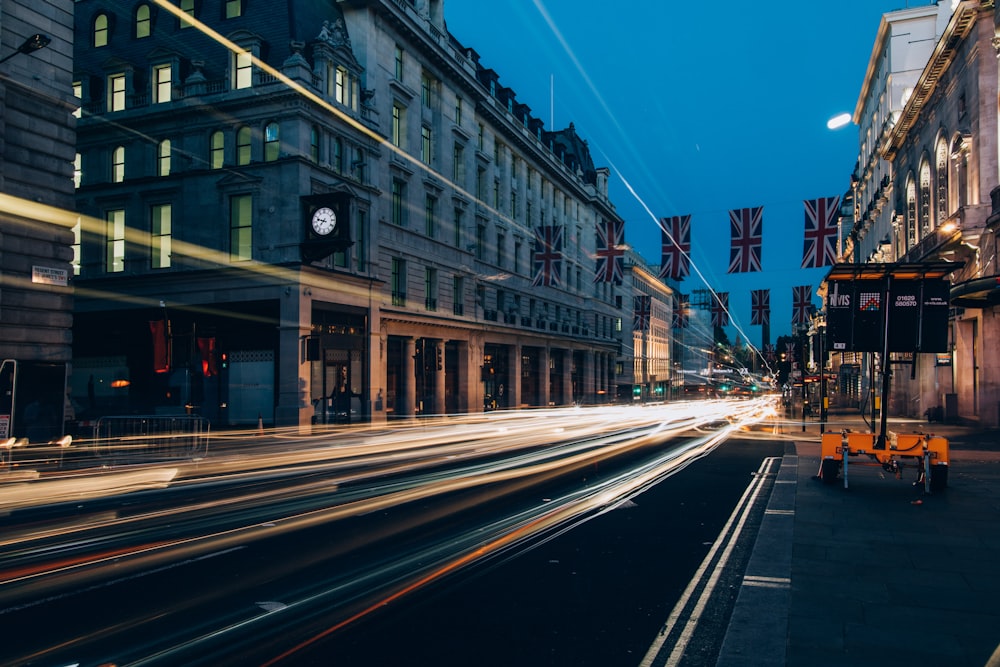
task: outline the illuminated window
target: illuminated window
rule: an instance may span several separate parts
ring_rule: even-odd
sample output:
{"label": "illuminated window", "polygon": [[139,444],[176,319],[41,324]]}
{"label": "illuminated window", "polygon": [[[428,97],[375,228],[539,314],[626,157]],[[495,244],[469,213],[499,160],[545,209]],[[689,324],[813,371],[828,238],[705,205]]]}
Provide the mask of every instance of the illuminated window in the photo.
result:
{"label": "illuminated window", "polygon": [[251,160],[251,131],[249,127],[241,127],[237,132],[236,148],[237,154],[237,164],[242,166],[250,164]]}
{"label": "illuminated window", "polygon": [[348,73],[345,68],[338,66],[335,70],[335,98],[338,103],[347,105],[349,93]]}
{"label": "illuminated window", "polygon": [[[185,15],[194,18],[195,16],[194,0],[180,0],[180,9]],[[183,17],[179,21],[180,28],[189,28],[192,24]]]}
{"label": "illuminated window", "polygon": [[252,54],[248,51],[241,51],[233,55],[233,79],[235,89],[243,89],[250,88],[252,84]]}
{"label": "illuminated window", "polygon": [[210,165],[212,169],[219,169],[223,167],[224,161],[224,152],[225,140],[223,131],[214,131],[210,138]]}
{"label": "illuminated window", "polygon": [[931,214],[931,190],[930,167],[926,161],[920,165],[919,176],[919,219],[918,238],[922,238],[932,229]]}
{"label": "illuminated window", "polygon": [[169,64],[153,66],[153,98],[154,103],[163,103],[171,101],[172,85],[172,69]]}
{"label": "illuminated window", "polygon": [[93,30],[93,39],[94,47],[103,47],[108,44],[109,32],[109,22],[106,14],[100,14],[94,19]]}
{"label": "illuminated window", "polygon": [[124,146],[118,146],[112,151],[111,174],[111,180],[116,183],[123,182],[125,169],[125,150]]}
{"label": "illuminated window", "polygon": [[172,207],[170,204],[154,205],[151,209],[151,268],[168,268],[171,264],[171,236],[172,232],[171,225]]}
{"label": "illuminated window", "polygon": [[280,146],[279,137],[279,125],[274,122],[266,124],[264,131],[264,162],[271,162],[277,160],[279,156],[279,150]]}
{"label": "illuminated window", "polygon": [[108,110],[113,112],[116,111],[123,111],[126,107],[125,78],[125,73],[116,73],[108,76]]}
{"label": "illuminated window", "polygon": [[72,266],[74,275],[80,275],[81,271],[81,237],[82,221],[80,217],[77,217],[76,221],[72,228],[73,238],[74,238],[72,246],[73,255]]}
{"label": "illuminated window", "polygon": [[167,139],[160,142],[158,146],[157,169],[157,175],[163,177],[170,175],[171,167],[171,141]]}
{"label": "illuminated window", "polygon": [[242,13],[243,4],[242,0],[225,0],[225,18],[230,19],[240,17]]}
{"label": "illuminated window", "polygon": [[125,237],[125,211],[120,209],[106,211],[106,263],[105,268],[107,272],[111,273],[124,271]]}
{"label": "illuminated window", "polygon": [[230,257],[232,261],[244,261],[252,259],[252,197],[248,195],[238,195],[230,197]]}
{"label": "illuminated window", "polygon": [[935,172],[936,182],[937,225],[941,225],[947,220],[949,213],[948,195],[949,185],[948,177],[949,165],[947,145],[943,138],[938,145],[936,153],[936,168]]}
{"label": "illuminated window", "polygon": [[149,5],[142,4],[136,9],[135,24],[135,34],[136,38],[144,38],[149,36],[151,32],[151,24],[150,9]]}
{"label": "illuminated window", "polygon": [[82,181],[82,159],[80,153],[76,153],[74,160],[73,179],[75,188],[79,188]]}
{"label": "illuminated window", "polygon": [[[74,81],[72,84],[72,88],[74,97],[78,99],[82,99],[82,83],[78,81]],[[81,118],[82,114],[81,111],[81,107],[78,106],[74,111],[72,115],[77,118]]]}

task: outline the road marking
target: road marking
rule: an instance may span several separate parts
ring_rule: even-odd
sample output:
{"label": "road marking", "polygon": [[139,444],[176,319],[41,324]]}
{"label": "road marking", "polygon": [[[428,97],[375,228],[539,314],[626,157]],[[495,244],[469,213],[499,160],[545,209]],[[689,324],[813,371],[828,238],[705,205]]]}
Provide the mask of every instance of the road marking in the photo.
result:
{"label": "road marking", "polygon": [[790,588],[790,578],[786,577],[772,577],[749,575],[743,577],[743,586],[779,589],[785,589]]}
{"label": "road marking", "polygon": [[[665,664],[669,666],[678,665],[688,644],[696,629],[702,613],[710,597],[744,527],[750,510],[759,496],[769,473],[780,461],[781,457],[768,457],[763,462],[738,502],[713,546],[701,564],[638,667],[651,667],[666,640],[670,636],[695,592],[711,567],[712,572],[700,594]],[[715,556],[724,545],[721,555]]]}

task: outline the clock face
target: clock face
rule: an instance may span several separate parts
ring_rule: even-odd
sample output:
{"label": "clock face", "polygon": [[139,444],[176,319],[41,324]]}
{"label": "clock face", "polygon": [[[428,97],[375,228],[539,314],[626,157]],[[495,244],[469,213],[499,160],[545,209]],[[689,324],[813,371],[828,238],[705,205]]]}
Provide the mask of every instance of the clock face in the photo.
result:
{"label": "clock face", "polygon": [[313,213],[311,221],[312,228],[316,234],[323,236],[330,234],[335,229],[337,220],[336,214],[331,208],[325,207],[320,207]]}

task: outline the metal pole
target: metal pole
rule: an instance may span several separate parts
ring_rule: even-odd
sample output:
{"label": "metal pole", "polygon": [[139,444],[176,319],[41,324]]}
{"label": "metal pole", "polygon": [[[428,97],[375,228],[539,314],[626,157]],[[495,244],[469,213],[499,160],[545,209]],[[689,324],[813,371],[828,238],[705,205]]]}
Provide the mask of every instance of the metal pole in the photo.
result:
{"label": "metal pole", "polygon": [[889,339],[889,313],[892,276],[888,275],[886,279],[885,288],[885,299],[883,304],[884,322],[883,334],[882,371],[881,412],[880,429],[876,444],[877,448],[887,448],[886,439],[887,427],[888,398],[890,386]]}
{"label": "metal pole", "polygon": [[819,363],[820,377],[820,433],[824,434],[827,417],[827,390],[825,374],[825,326],[818,327],[819,343],[819,353],[820,359]]}

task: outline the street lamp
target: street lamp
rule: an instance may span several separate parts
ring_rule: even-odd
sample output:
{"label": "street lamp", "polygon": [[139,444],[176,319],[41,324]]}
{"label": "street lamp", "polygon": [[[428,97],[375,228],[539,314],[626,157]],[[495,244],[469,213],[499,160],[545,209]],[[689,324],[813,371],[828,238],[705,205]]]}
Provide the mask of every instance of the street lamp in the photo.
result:
{"label": "street lamp", "polygon": [[27,38],[17,49],[17,50],[0,59],[1,64],[19,54],[30,54],[47,46],[52,41],[49,37],[43,34],[37,33]]}

